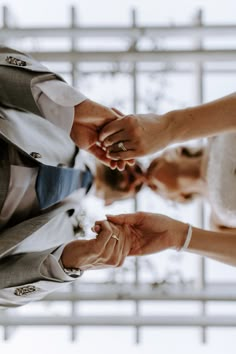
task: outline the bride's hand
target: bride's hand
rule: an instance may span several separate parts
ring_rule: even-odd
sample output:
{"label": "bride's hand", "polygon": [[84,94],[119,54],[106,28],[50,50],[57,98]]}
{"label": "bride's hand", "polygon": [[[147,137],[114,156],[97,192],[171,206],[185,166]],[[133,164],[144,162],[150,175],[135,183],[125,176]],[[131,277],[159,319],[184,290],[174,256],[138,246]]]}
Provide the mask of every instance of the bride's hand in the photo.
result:
{"label": "bride's hand", "polygon": [[131,159],[153,153],[164,148],[168,145],[169,141],[168,119],[166,115],[144,114],[137,115],[128,115],[110,122],[103,127],[99,135],[99,140],[104,148],[105,147],[107,151],[107,158],[114,160],[124,160]]}

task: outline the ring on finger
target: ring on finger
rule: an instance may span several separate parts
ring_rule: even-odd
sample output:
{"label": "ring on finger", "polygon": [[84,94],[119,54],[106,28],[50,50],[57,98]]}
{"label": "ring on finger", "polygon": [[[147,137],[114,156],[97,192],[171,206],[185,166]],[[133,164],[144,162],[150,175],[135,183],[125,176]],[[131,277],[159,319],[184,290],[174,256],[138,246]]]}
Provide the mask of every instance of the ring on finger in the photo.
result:
{"label": "ring on finger", "polygon": [[117,146],[119,147],[117,148],[119,148],[123,151],[127,151],[126,147],[125,147],[123,142],[121,142],[123,141],[119,142]]}

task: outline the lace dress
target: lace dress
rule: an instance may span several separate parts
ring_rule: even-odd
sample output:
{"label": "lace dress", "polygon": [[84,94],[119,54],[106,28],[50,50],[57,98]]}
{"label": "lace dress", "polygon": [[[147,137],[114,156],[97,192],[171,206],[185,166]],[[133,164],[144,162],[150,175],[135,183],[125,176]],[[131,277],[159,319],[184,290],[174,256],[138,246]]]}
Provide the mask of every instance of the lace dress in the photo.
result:
{"label": "lace dress", "polygon": [[236,133],[227,133],[213,138],[210,140],[207,173],[208,196],[213,212],[221,224],[228,227],[236,227]]}

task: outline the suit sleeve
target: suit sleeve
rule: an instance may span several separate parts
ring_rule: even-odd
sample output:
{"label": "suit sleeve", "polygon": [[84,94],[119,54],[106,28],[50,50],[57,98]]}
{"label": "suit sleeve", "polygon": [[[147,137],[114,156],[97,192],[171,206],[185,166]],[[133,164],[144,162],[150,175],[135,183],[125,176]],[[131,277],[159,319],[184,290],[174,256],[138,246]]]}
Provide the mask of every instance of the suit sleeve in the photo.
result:
{"label": "suit sleeve", "polygon": [[62,281],[55,278],[43,276],[41,272],[43,262],[49,257],[54,249],[50,249],[43,252],[38,252],[28,253],[5,257],[0,262],[1,284],[3,287],[0,291],[0,307],[14,307],[23,305],[33,301],[39,300],[54,291],[69,283],[69,281]]}
{"label": "suit sleeve", "polygon": [[[39,86],[45,82],[56,81],[58,86],[55,91],[61,93],[60,84],[61,83],[62,90],[65,89],[65,82],[59,75],[51,71],[46,67],[32,58],[31,56],[25,54],[7,47],[0,47],[0,105],[33,113],[44,117],[45,112],[38,103],[42,91],[48,98],[54,102],[52,91],[49,83],[49,89]],[[79,92],[77,92],[78,99],[74,101],[70,99],[71,95],[70,89],[73,89],[68,86],[67,100],[70,105],[77,102],[80,103],[87,98]],[[62,104],[61,107],[65,107],[67,105]]]}
{"label": "suit sleeve", "polygon": [[76,89],[61,81],[55,79],[53,80],[47,80],[43,82],[33,85],[32,88],[33,95],[43,117],[48,120],[53,124],[67,132],[69,134],[71,130],[73,124],[74,118],[74,107],[84,101],[87,98]]}
{"label": "suit sleeve", "polygon": [[[47,214],[37,217],[37,220],[28,220],[11,228],[7,229],[0,234],[1,241],[0,245],[1,249],[0,266],[0,308],[20,306],[35,300],[40,300],[48,294],[60,288],[74,279],[70,278],[64,279],[60,279],[55,273],[44,272],[44,268],[53,256],[53,252],[63,245],[74,239],[73,225],[67,212],[60,212],[53,217]],[[21,240],[17,240],[20,228],[22,228],[21,236]]]}

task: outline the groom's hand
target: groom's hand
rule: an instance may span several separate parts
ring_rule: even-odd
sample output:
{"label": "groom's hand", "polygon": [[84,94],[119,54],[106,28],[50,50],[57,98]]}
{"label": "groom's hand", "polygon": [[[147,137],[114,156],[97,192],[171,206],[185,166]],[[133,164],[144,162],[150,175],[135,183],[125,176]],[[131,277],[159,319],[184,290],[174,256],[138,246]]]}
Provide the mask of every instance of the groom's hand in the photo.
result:
{"label": "groom's hand", "polygon": [[75,240],[66,245],[61,256],[61,260],[64,267],[69,268],[78,268],[82,270],[95,269],[99,269],[111,267],[120,267],[123,263],[127,255],[129,254],[131,245],[130,240],[126,238],[124,233],[120,233],[116,226],[113,225],[106,220],[104,220],[96,223],[98,230],[94,230],[97,234],[96,238],[88,240]]}
{"label": "groom's hand", "polygon": [[[71,137],[77,146],[81,148],[86,150],[94,155],[103,163],[113,168],[117,168],[123,170],[127,162],[122,160],[114,161],[106,156],[106,150],[99,145],[98,140],[99,134],[102,128],[108,123],[112,121],[120,118],[120,115],[107,107],[88,99],[74,107],[75,111],[74,120],[71,132]],[[133,164],[133,160],[129,160],[128,163]]]}

